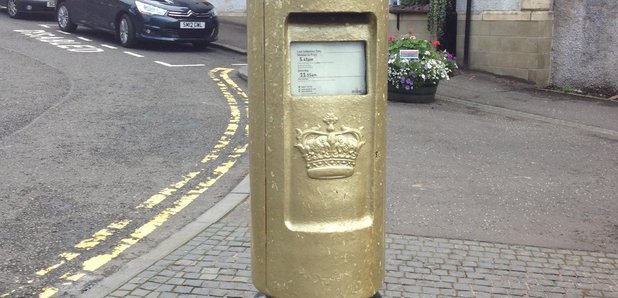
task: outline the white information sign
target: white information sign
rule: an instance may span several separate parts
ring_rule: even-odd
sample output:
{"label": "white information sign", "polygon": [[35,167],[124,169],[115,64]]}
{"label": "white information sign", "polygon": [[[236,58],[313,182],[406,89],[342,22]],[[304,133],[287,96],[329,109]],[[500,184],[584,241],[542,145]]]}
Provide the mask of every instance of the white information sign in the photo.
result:
{"label": "white information sign", "polygon": [[321,96],[344,95],[356,95],[367,94],[366,79],[366,65],[365,42],[359,41],[349,42],[291,42],[291,59],[290,63],[291,75],[291,92],[293,96]]}

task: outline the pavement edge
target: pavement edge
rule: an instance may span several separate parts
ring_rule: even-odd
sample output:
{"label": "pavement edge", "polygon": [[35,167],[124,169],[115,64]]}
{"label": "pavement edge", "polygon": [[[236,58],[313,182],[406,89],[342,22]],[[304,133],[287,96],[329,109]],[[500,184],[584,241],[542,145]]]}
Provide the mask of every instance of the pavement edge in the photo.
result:
{"label": "pavement edge", "polygon": [[237,206],[249,197],[249,176],[246,176],[231,192],[204,213],[193,222],[187,225],[170,237],[162,242],[150,252],[135,259],[127,263],[115,273],[107,277],[90,289],[80,295],[80,297],[99,298],[105,297],[113,292],[129,281],[134,277],[161,259],[174,251],[195,237],[200,233],[211,225],[217,222],[230,212]]}
{"label": "pavement edge", "polygon": [[238,47],[223,43],[217,42],[212,42],[211,45],[222,49],[227,50],[240,54],[247,55],[247,51],[244,49]]}

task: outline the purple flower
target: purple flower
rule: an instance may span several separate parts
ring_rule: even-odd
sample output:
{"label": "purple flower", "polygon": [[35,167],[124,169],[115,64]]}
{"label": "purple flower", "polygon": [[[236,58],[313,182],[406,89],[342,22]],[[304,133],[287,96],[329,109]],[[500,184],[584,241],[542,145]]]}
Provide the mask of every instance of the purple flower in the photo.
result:
{"label": "purple flower", "polygon": [[410,85],[405,85],[404,89],[408,91],[411,89]]}
{"label": "purple flower", "polygon": [[455,56],[454,55],[450,53],[445,50],[444,53],[445,58],[449,61],[451,61],[455,60]]}
{"label": "purple flower", "polygon": [[405,80],[405,83],[409,85],[413,85],[411,84],[413,83],[409,78]]}
{"label": "purple flower", "polygon": [[403,83],[401,84],[405,83],[406,78],[402,76],[401,78],[400,76],[400,83]]}

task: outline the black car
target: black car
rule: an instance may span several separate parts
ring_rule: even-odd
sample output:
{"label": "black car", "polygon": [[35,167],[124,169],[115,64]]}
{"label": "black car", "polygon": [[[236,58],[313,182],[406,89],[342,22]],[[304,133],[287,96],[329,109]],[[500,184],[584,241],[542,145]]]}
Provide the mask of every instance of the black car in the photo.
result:
{"label": "black car", "polygon": [[140,40],[147,40],[181,42],[191,43],[197,48],[204,48],[209,43],[217,40],[219,23],[214,6],[205,0],[57,0],[56,7],[58,24],[61,30],[67,32],[73,32],[80,25],[113,33],[124,47],[133,47]]}
{"label": "black car", "polygon": [[12,18],[16,18],[20,17],[23,13],[53,13],[55,9],[56,0],[0,0],[0,6],[6,6],[8,15]]}

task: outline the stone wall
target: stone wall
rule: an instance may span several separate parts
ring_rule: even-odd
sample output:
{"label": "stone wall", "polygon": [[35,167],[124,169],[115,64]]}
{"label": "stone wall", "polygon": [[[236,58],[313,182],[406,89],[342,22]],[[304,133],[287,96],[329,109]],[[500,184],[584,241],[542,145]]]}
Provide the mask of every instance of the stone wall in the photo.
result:
{"label": "stone wall", "polygon": [[[484,5],[473,7],[473,13],[471,19],[469,69],[485,71],[495,74],[518,78],[535,83],[540,86],[549,85],[554,16],[552,10],[553,0],[525,0],[493,1],[485,2],[476,0],[472,3],[484,3]],[[464,55],[465,9],[466,0],[458,0],[457,5],[458,14],[457,37],[457,52],[458,62],[461,63]]]}
{"label": "stone wall", "polygon": [[207,0],[211,3],[216,7],[218,13],[224,14],[245,13],[246,13],[246,0]]}
{"label": "stone wall", "polygon": [[[472,10],[475,11],[520,11],[520,0],[472,0]],[[459,13],[466,10],[467,0],[458,0],[456,4],[456,9]]]}
{"label": "stone wall", "polygon": [[557,86],[580,89],[592,92],[598,92],[608,95],[618,94],[618,0],[584,0],[580,1],[566,0],[555,0],[554,10],[555,14],[555,24],[551,83]]}
{"label": "stone wall", "polygon": [[414,35],[419,39],[423,39],[432,40],[436,37],[430,33],[427,28],[427,13],[399,13],[399,28],[397,28],[398,21],[397,20],[397,13],[389,13],[388,28],[388,34],[399,38],[400,37]]}

